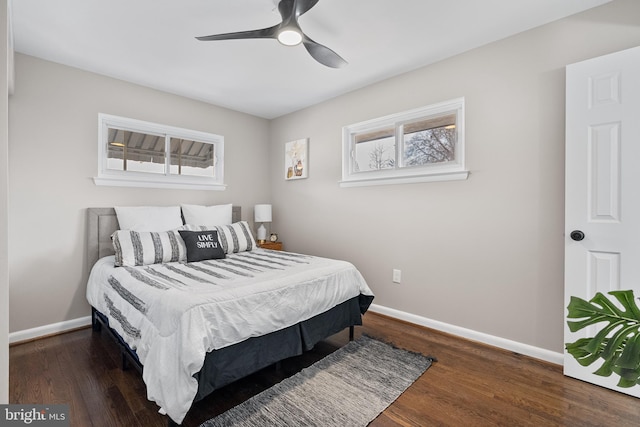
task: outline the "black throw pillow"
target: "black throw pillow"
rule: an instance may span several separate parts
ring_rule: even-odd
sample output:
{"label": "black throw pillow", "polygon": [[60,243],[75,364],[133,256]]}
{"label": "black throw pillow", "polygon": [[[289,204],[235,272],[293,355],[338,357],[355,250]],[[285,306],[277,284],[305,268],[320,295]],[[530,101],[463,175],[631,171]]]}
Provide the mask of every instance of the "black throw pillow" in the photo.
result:
{"label": "black throw pillow", "polygon": [[213,230],[201,231],[194,231],[178,230],[186,246],[187,258],[187,262],[193,262],[211,259],[221,259],[225,258],[225,254],[221,244],[218,240],[218,236],[217,231]]}

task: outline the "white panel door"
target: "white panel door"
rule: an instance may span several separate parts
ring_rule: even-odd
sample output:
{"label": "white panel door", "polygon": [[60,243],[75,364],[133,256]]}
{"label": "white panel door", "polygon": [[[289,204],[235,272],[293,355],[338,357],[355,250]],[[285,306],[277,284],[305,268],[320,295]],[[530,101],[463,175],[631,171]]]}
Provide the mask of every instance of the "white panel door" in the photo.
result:
{"label": "white panel door", "polygon": [[[605,294],[612,290],[634,289],[636,296],[640,296],[640,47],[569,65],[566,70],[566,152],[565,267],[565,344],[584,337],[592,337],[601,326],[596,325],[571,334],[566,324],[566,308],[572,295],[588,301],[598,292]],[[581,367],[565,349],[564,370],[566,375],[639,397],[640,387],[623,388],[616,386],[619,376],[603,377],[592,374],[602,363],[602,359],[586,367]]]}

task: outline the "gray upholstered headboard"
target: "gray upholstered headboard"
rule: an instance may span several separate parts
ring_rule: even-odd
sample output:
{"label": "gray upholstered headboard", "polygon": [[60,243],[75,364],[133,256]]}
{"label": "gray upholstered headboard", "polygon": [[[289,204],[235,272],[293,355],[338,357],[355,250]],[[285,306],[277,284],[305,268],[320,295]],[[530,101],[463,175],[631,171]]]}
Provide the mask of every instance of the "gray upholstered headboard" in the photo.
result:
{"label": "gray upholstered headboard", "polygon": [[[88,217],[87,250],[87,264],[89,272],[97,260],[105,256],[114,254],[111,238],[111,234],[120,228],[114,208],[87,208]],[[233,206],[232,211],[232,221],[237,222],[241,220],[241,206]]]}

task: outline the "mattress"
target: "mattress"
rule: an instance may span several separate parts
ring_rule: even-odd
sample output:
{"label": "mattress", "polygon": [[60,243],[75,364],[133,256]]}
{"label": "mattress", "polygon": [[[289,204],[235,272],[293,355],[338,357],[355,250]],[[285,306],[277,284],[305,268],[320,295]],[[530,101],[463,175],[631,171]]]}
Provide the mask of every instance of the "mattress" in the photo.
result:
{"label": "mattress", "polygon": [[92,269],[87,286],[87,299],[92,306],[109,317],[109,324],[137,354],[144,367],[143,378],[147,386],[148,399],[155,401],[174,421],[181,422],[190,407],[198,388],[194,374],[200,371],[207,352],[225,348],[252,338],[279,331],[320,314],[354,297],[373,295],[362,276],[354,266],[348,262],[292,253],[258,249],[229,255],[223,260],[210,260],[192,263],[170,263],[133,267],[115,267],[113,255],[100,259]]}

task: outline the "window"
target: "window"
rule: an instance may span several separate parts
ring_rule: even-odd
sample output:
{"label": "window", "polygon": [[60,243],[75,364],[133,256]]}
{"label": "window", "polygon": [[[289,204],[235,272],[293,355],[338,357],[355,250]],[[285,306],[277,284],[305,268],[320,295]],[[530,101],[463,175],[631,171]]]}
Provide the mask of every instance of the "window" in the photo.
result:
{"label": "window", "polygon": [[466,179],[468,175],[464,163],[464,97],[454,100],[343,127],[343,174],[341,183],[342,187],[433,181]]}
{"label": "window", "polygon": [[224,138],[218,135],[161,125],[153,123],[103,114],[99,114],[99,149],[98,153],[99,173],[93,180],[98,185],[224,190],[223,171]]}

